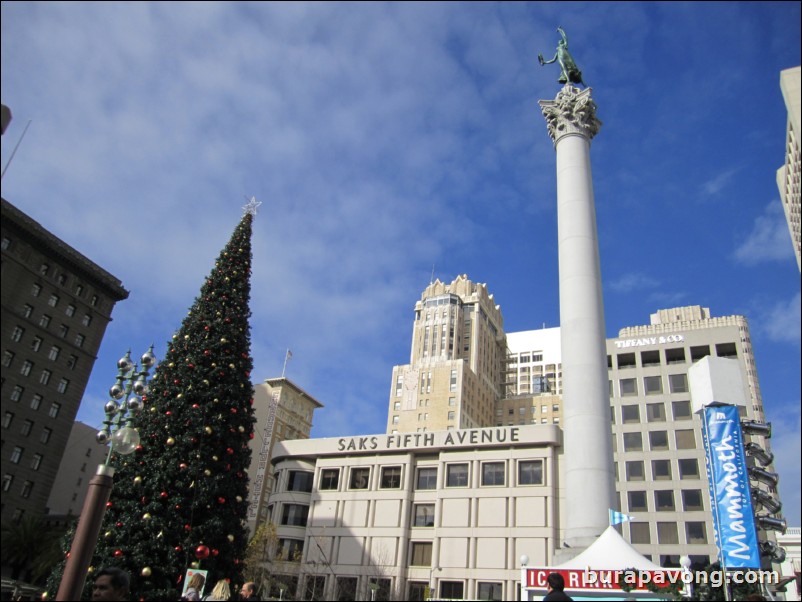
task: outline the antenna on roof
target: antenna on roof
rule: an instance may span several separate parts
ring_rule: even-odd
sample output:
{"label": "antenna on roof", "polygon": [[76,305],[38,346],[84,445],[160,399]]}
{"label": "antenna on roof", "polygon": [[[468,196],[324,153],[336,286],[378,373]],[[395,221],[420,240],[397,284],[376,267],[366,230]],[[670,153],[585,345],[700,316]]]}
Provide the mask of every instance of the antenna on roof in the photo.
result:
{"label": "antenna on roof", "polygon": [[430,285],[433,284],[434,280],[435,264],[433,264],[431,277],[430,280]]}

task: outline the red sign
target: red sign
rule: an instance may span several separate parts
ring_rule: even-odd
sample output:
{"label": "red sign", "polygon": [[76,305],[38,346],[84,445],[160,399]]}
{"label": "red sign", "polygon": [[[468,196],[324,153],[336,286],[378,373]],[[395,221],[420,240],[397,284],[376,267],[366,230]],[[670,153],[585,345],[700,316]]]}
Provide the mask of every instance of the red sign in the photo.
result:
{"label": "red sign", "polygon": [[548,575],[552,573],[558,573],[564,577],[566,590],[623,590],[622,586],[629,590],[649,591],[647,584],[651,584],[660,588],[675,585],[682,585],[682,569],[646,570],[626,570],[566,569],[540,568],[525,568],[525,588],[530,589],[546,589]]}

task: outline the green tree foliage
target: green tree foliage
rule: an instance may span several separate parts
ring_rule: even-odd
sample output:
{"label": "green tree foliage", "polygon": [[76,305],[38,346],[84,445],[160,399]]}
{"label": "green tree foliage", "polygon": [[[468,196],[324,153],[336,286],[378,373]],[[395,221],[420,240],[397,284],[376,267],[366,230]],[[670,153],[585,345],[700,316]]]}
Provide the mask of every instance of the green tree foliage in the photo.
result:
{"label": "green tree foliage", "polygon": [[38,516],[26,517],[16,523],[10,521],[2,525],[2,564],[11,567],[11,578],[37,585],[43,586],[52,569],[64,557],[59,542],[59,536],[64,529],[56,530],[46,524],[42,518]]}
{"label": "green tree foliage", "polygon": [[[247,211],[219,256],[177,333],[173,336],[149,386],[143,411],[136,415],[135,425],[141,436],[141,446],[130,456],[113,455],[112,465],[116,468],[113,489],[91,568],[116,565],[130,572],[132,600],[178,600],[186,569],[193,567],[208,571],[207,583],[213,584],[221,578],[241,583],[247,542],[246,516],[250,447],[253,430],[249,311],[251,262],[252,211]],[[51,600],[58,589],[62,565],[48,583]]]}

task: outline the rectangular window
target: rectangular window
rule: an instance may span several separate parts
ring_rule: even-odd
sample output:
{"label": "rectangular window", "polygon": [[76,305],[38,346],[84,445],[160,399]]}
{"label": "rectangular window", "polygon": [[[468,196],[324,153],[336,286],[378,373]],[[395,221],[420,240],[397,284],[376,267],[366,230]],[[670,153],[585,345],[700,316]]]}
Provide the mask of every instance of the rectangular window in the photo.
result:
{"label": "rectangular window", "polygon": [[641,353],[641,363],[642,367],[644,367],[660,365],[660,354],[658,350],[652,351],[645,351]]}
{"label": "rectangular window", "polygon": [[59,336],[62,338],[66,338],[69,332],[69,327],[65,324],[61,324],[59,328]]}
{"label": "rectangular window", "polygon": [[643,522],[636,523],[634,522],[629,522],[630,536],[630,540],[632,544],[650,544],[650,532],[649,523]]}
{"label": "rectangular window", "polygon": [[676,430],[675,435],[676,445],[677,449],[696,449],[696,444],[695,435],[693,429],[688,429],[686,430]]}
{"label": "rectangular window", "polygon": [[633,423],[640,423],[639,406],[637,405],[621,405],[622,424]]}
{"label": "rectangular window", "polygon": [[26,499],[30,497],[33,487],[33,483],[30,481],[25,481],[23,485],[22,489],[20,493],[21,497]]}
{"label": "rectangular window", "polygon": [[464,597],[464,583],[461,581],[440,581],[440,593],[439,595],[440,599],[449,600],[462,600]]}
{"label": "rectangular window", "polygon": [[401,466],[386,466],[381,468],[381,480],[380,487],[383,489],[399,489],[401,486]]}
{"label": "rectangular window", "polygon": [[663,393],[662,380],[660,376],[648,376],[644,378],[644,389],[646,395],[652,395],[659,394]]}
{"label": "rectangular window", "polygon": [[2,488],[3,492],[8,492],[10,489],[14,479],[14,476],[10,474],[5,474],[3,480],[3,486]]}
{"label": "rectangular window", "polygon": [[308,471],[300,471],[290,470],[288,478],[288,491],[293,491],[311,493],[312,489],[313,473]]}
{"label": "rectangular window", "polygon": [[51,320],[51,317],[45,314],[43,314],[40,319],[39,324],[41,327],[46,328],[48,327]]}
{"label": "rectangular window", "polygon": [[624,433],[623,436],[624,446],[624,450],[628,452],[635,451],[642,451],[643,449],[642,434],[639,432],[634,432],[632,433]]}
{"label": "rectangular window", "polygon": [[40,406],[43,398],[40,394],[36,394],[32,397],[31,404],[30,408],[37,411]]}
{"label": "rectangular window", "polygon": [[685,400],[683,401],[676,401],[672,402],[672,408],[673,418],[675,421],[684,420],[691,420],[692,418],[691,408],[690,401]]}
{"label": "rectangular window", "polygon": [[505,485],[505,462],[486,462],[482,464],[482,486],[501,486]]}
{"label": "rectangular window", "polygon": [[11,339],[15,342],[19,342],[22,338],[24,334],[24,329],[18,326],[16,326],[12,332]]}
{"label": "rectangular window", "polygon": [[647,499],[645,491],[630,491],[627,493],[628,499],[628,508],[630,512],[647,512]]}
{"label": "rectangular window", "polygon": [[69,317],[70,317],[74,316],[76,309],[77,308],[73,305],[71,304],[67,306],[65,310],[65,314]]}
{"label": "rectangular window", "polygon": [[670,460],[664,459],[652,461],[652,470],[653,480],[671,480],[671,467]]}
{"label": "rectangular window", "polygon": [[638,393],[637,388],[637,383],[636,379],[632,378],[625,379],[619,379],[620,395],[621,397],[630,396],[637,396]]}
{"label": "rectangular window", "polygon": [[25,304],[22,313],[25,318],[30,318],[33,312],[33,308],[34,307],[29,304]]}
{"label": "rectangular window", "polygon": [[432,552],[432,542],[411,542],[411,553],[410,566],[431,566]]}
{"label": "rectangular window", "polygon": [[446,487],[468,487],[468,476],[469,464],[451,464],[447,466],[446,481]]}
{"label": "rectangular window", "polygon": [[679,374],[672,374],[668,375],[670,393],[681,393],[688,392],[688,385],[687,376],[684,372]]}
{"label": "rectangular window", "polygon": [[668,442],[668,438],[667,431],[650,431],[649,434],[650,448],[652,451],[659,450],[665,450],[669,449]]}
{"label": "rectangular window", "polygon": [[42,432],[40,436],[40,441],[45,444],[47,444],[48,443],[52,433],[52,429],[45,427]]}
{"label": "rectangular window", "polygon": [[52,346],[48,356],[49,359],[55,361],[58,359],[60,352],[60,348],[57,346]]}
{"label": "rectangular window", "polygon": [[14,413],[10,412],[6,412],[4,413],[3,424],[3,428],[8,429],[11,425],[13,421],[14,415]]}
{"label": "rectangular window", "polygon": [[59,383],[57,389],[59,393],[64,394],[67,390],[70,382],[67,378],[62,378]]}
{"label": "rectangular window", "polygon": [[2,363],[3,367],[7,367],[6,368],[10,367],[13,362],[15,355],[14,353],[9,351],[5,351],[4,354]]}
{"label": "rectangular window", "polygon": [[44,385],[48,385],[52,372],[47,369],[43,370],[40,376],[39,382]]}
{"label": "rectangular window", "polygon": [[693,458],[688,459],[679,459],[678,463],[680,479],[699,479],[699,472],[698,461]]}
{"label": "rectangular window", "polygon": [[92,320],[92,316],[89,314],[84,314],[84,315],[81,321],[82,325],[86,327],[90,326]]}
{"label": "rectangular window", "polygon": [[421,490],[429,490],[436,489],[437,477],[437,467],[420,467],[417,472],[416,489]]}
{"label": "rectangular window", "polygon": [[42,289],[41,285],[35,283],[32,285],[31,294],[32,296],[37,297],[40,295]]}
{"label": "rectangular window", "polygon": [[75,340],[75,345],[78,347],[82,347],[85,341],[85,336],[82,334],[77,334]]}
{"label": "rectangular window", "polygon": [[366,467],[356,467],[351,469],[350,482],[350,489],[368,489],[370,472],[370,468]]}
{"label": "rectangular window", "polygon": [[18,402],[21,398],[24,392],[24,388],[18,385],[15,385],[11,393],[10,399],[13,401]]}
{"label": "rectangular window", "polygon": [[47,304],[51,307],[55,307],[58,305],[59,299],[58,295],[55,294],[51,294]]}
{"label": "rectangular window", "polygon": [[32,341],[31,346],[32,351],[37,352],[40,348],[43,341],[44,340],[40,337],[34,337]]}
{"label": "rectangular window", "polygon": [[20,462],[24,449],[18,446],[13,449],[10,459],[11,463],[16,464]]}
{"label": "rectangular window", "polygon": [[707,544],[708,542],[706,532],[706,524],[703,522],[694,522],[685,522],[686,530],[686,540],[688,544]]}
{"label": "rectangular window", "polygon": [[645,476],[644,465],[643,461],[626,461],[626,477],[627,481],[641,481],[645,480]]}
{"label": "rectangular window", "polygon": [[292,562],[299,562],[303,554],[304,542],[303,540],[285,538],[281,538],[279,541],[279,545],[278,554],[280,558]]}
{"label": "rectangular window", "polygon": [[478,582],[478,600],[486,600],[499,601],[503,600],[503,584],[496,582]]}
{"label": "rectangular window", "polygon": [[647,413],[647,420],[650,422],[665,422],[666,420],[665,407],[663,403],[651,403],[646,405]]}
{"label": "rectangular window", "polygon": [[636,368],[636,358],[634,353],[626,353],[617,355],[617,364],[619,369],[632,368]]}
{"label": "rectangular window", "polygon": [[35,471],[38,471],[41,465],[43,459],[43,455],[36,453],[38,454],[34,454],[30,465],[30,468]]}
{"label": "rectangular window", "polygon": [[675,511],[674,495],[672,490],[657,490],[654,492],[655,502],[655,508],[657,512],[666,511]]}
{"label": "rectangular window", "polygon": [[702,493],[701,490],[682,490],[681,495],[682,495],[683,509],[685,511],[702,511],[704,510]]}
{"label": "rectangular window", "polygon": [[676,364],[685,362],[685,353],[684,348],[675,348],[671,349],[665,349],[666,363],[669,364]]}
{"label": "rectangular window", "polygon": [[298,526],[305,527],[307,523],[309,507],[305,505],[295,504],[284,504],[283,509],[282,520],[281,524],[289,526]]}
{"label": "rectangular window", "polygon": [[414,504],[414,519],[413,526],[418,527],[434,527],[434,516],[435,504]]}
{"label": "rectangular window", "polygon": [[518,462],[518,485],[543,485],[543,460],[522,460]]}
{"label": "rectangular window", "polygon": [[33,363],[27,360],[23,363],[20,372],[23,376],[28,376],[30,373],[34,365]]}
{"label": "rectangular window", "polygon": [[27,419],[23,422],[20,433],[23,436],[28,436],[32,430],[33,425],[33,421]]}
{"label": "rectangular window", "polygon": [[678,544],[678,531],[676,522],[657,522],[658,543],[662,544]]}

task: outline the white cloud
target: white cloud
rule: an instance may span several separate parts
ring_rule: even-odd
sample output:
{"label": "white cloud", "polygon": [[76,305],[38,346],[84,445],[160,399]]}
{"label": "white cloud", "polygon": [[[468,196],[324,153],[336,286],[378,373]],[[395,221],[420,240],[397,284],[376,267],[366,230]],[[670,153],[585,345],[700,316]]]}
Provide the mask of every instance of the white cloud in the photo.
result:
{"label": "white cloud", "polygon": [[782,261],[793,257],[793,250],[789,230],[779,201],[775,201],[768,204],[761,215],[756,218],[751,231],[736,249],[734,254],[736,261],[747,266],[753,266],[768,261]]}
{"label": "white cloud", "polygon": [[636,291],[642,291],[656,288],[661,284],[658,280],[644,273],[633,272],[625,274],[614,280],[608,285],[610,290],[619,293],[630,293]]}
{"label": "white cloud", "polygon": [[789,526],[797,526],[801,525],[800,509],[802,505],[800,494],[802,487],[802,480],[799,461],[802,451],[800,441],[800,433],[802,433],[802,422],[800,418],[800,401],[789,403],[782,408],[782,412],[772,421],[772,430],[771,447],[775,457],[775,468],[781,475],[779,490],[783,505],[783,515],[787,518]]}
{"label": "white cloud", "polygon": [[769,308],[760,318],[760,328],[766,332],[770,340],[782,342],[800,342],[800,332],[802,328],[802,321],[800,317],[802,310],[799,292],[793,298],[786,302],[781,300]]}

